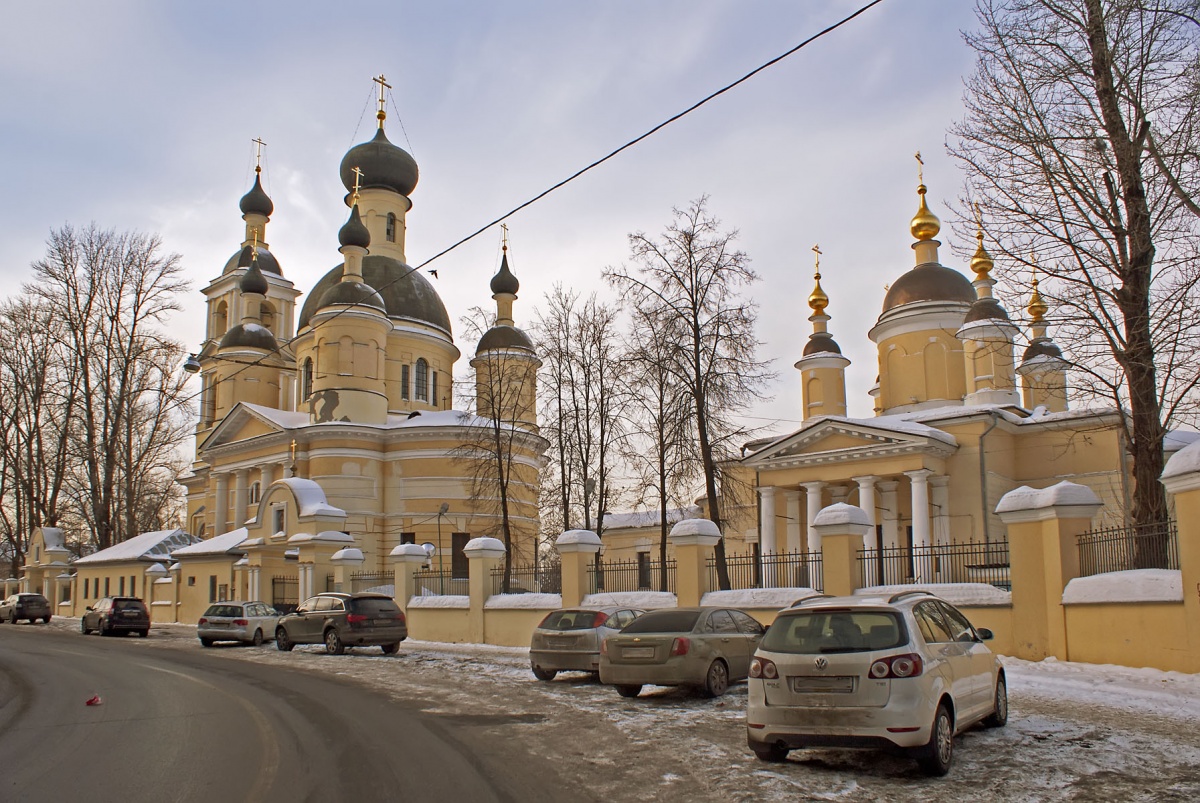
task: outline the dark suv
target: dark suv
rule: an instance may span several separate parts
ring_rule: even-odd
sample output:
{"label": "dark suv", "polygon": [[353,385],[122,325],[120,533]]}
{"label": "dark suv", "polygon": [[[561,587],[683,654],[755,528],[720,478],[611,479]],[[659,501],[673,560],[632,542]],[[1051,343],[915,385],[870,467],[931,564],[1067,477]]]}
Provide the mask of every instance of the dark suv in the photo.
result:
{"label": "dark suv", "polygon": [[51,608],[48,599],[40,593],[20,592],[0,601],[0,622],[7,621],[14,624],[21,619],[26,619],[33,624],[37,619],[41,619],[48,624],[51,620]]}
{"label": "dark suv", "polygon": [[92,606],[88,606],[81,619],[81,630],[84,635],[96,630],[102,635],[135,632],[145,639],[150,629],[150,616],[146,605],[141,599],[133,597],[107,597],[99,600]]}
{"label": "dark suv", "polygon": [[281,651],[290,651],[297,644],[324,644],[328,654],[342,655],[347,647],[366,646],[380,646],[385,654],[397,653],[399,645],[408,635],[405,617],[393,599],[383,594],[365,592],[356,594],[336,593],[322,593],[305,600],[296,610],[280,619],[275,634],[277,648]]}

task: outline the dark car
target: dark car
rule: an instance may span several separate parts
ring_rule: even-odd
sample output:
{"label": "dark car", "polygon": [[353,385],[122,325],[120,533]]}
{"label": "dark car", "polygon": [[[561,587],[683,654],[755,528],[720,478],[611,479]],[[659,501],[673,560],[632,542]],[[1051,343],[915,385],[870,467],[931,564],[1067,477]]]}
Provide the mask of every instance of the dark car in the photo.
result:
{"label": "dark car", "polygon": [[99,600],[92,606],[88,606],[81,619],[81,632],[86,635],[95,630],[102,635],[135,632],[144,639],[150,631],[150,614],[143,600],[133,597],[106,597]]}
{"label": "dark car", "polygon": [[281,651],[290,651],[297,644],[324,644],[328,654],[342,655],[347,648],[361,646],[380,646],[385,654],[394,654],[408,634],[405,616],[393,599],[387,595],[367,592],[352,594],[330,592],[319,594],[306,600],[293,612],[281,617],[275,632],[276,646]]}
{"label": "dark car", "polygon": [[39,593],[21,592],[8,597],[0,603],[0,622],[6,621],[13,624],[22,619],[27,619],[31,624],[40,618],[48,624],[51,620],[51,607],[47,598]]}

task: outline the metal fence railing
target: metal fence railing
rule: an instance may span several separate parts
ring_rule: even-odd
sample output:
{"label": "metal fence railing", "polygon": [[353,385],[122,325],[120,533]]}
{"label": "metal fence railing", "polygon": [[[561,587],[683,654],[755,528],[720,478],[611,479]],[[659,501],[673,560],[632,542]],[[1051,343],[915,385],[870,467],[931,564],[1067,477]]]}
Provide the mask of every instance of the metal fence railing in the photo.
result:
{"label": "metal fence railing", "polygon": [[271,580],[272,586],[272,607],[281,612],[290,612],[295,610],[299,603],[299,577],[281,576],[273,576]]}
{"label": "metal fence railing", "polygon": [[355,593],[383,587],[394,587],[395,575],[393,571],[376,571],[372,572],[361,572],[351,573],[350,577],[351,593]]}
{"label": "metal fence railing", "polygon": [[508,590],[504,588],[505,566],[494,567],[491,571],[491,593],[495,595],[499,594],[542,593],[561,594],[562,586],[561,563],[533,565],[513,565],[509,571],[509,579]]}
{"label": "metal fence railing", "polygon": [[1172,520],[1145,525],[1090,531],[1077,536],[1077,545],[1080,564],[1080,575],[1085,576],[1118,571],[1149,568],[1180,569],[1177,526]]}
{"label": "metal fence railing", "polygon": [[1001,588],[1010,589],[1008,541],[982,542],[969,541],[923,547],[887,547],[880,549],[865,549],[858,552],[859,577],[862,586],[893,585],[920,583],[986,583]]}
{"label": "metal fence railing", "polygon": [[590,593],[610,592],[657,591],[662,590],[664,575],[667,591],[674,593],[676,589],[676,562],[673,558],[665,561],[638,559],[628,560],[600,560],[588,567],[588,584]]}
{"label": "metal fence railing", "polygon": [[420,570],[414,573],[415,587],[415,594],[419,596],[440,595],[469,595],[469,579],[465,577],[456,577],[451,570]]}
{"label": "metal fence railing", "polygon": [[[756,588],[811,588],[819,591],[823,588],[822,569],[822,557],[820,552],[782,552],[777,553],[729,555],[725,557],[731,589],[736,590]],[[719,589],[716,557],[710,557],[707,561],[710,588]]]}

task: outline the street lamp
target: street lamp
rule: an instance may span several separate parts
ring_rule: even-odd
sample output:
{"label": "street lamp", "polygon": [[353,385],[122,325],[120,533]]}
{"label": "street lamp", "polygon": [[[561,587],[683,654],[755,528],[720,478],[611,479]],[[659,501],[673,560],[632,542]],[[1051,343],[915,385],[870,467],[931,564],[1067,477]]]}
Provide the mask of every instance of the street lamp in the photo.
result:
{"label": "street lamp", "polygon": [[443,502],[440,506],[437,516],[438,540],[439,574],[444,572],[442,555],[444,551],[442,540],[441,522],[444,515],[448,512],[449,506],[447,502]]}
{"label": "street lamp", "polygon": [[189,354],[182,367],[185,372],[192,374],[198,373],[201,369],[201,365],[196,354]]}

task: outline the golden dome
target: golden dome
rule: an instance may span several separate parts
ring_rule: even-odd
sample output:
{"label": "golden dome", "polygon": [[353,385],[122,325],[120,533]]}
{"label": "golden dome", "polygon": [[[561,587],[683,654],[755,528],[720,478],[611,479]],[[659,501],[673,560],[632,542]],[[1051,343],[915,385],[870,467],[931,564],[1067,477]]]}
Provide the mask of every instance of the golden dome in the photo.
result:
{"label": "golden dome", "polygon": [[820,284],[820,272],[815,275],[816,283],[814,289],[808,299],[809,306],[813,309],[816,314],[823,314],[829,303],[829,298],[823,290]]}
{"label": "golden dome", "polygon": [[970,263],[970,268],[976,275],[977,280],[986,279],[994,266],[994,262],[984,247],[984,234],[980,229],[976,236],[978,245],[977,250],[973,256]]}
{"label": "golden dome", "polygon": [[926,186],[922,183],[917,190],[920,197],[920,205],[917,213],[912,219],[910,226],[911,233],[919,241],[927,241],[932,239],[940,232],[940,221],[929,209],[926,203],[925,197],[927,190]]}
{"label": "golden dome", "polygon": [[1044,320],[1044,316],[1048,310],[1048,306],[1042,298],[1038,290],[1038,280],[1035,272],[1032,284],[1032,294],[1027,309],[1031,317],[1031,323],[1040,323]]}

